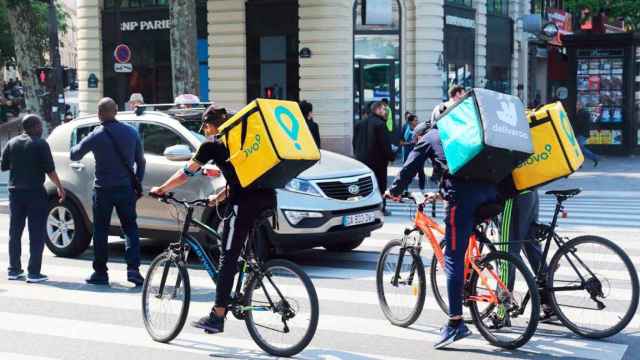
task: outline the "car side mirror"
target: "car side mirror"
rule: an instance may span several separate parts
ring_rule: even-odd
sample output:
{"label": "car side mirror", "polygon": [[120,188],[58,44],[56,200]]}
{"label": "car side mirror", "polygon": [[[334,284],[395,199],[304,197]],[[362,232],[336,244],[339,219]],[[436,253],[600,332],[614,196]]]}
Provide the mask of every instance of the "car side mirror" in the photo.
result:
{"label": "car side mirror", "polygon": [[166,157],[165,158],[171,161],[186,161],[191,159],[193,155],[191,150],[189,146],[182,144],[178,144],[180,145],[175,145],[167,147],[162,154]]}

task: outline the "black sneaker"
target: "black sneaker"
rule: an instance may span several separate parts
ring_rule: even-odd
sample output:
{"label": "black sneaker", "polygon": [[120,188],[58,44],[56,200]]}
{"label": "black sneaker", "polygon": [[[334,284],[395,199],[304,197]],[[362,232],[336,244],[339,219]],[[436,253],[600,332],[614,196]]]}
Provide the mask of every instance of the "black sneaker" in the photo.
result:
{"label": "black sneaker", "polygon": [[8,280],[25,280],[26,276],[23,270],[10,270],[8,273]]}
{"label": "black sneaker", "polygon": [[208,316],[203,317],[197,321],[192,323],[192,326],[205,330],[206,333],[211,334],[216,334],[224,332],[224,321],[225,321],[224,317],[219,317],[213,313]]}
{"label": "black sneaker", "polygon": [[539,320],[540,323],[550,324],[559,322],[559,319],[557,315],[553,309],[549,306],[543,305],[542,308],[542,313]]}
{"label": "black sneaker", "polygon": [[127,273],[127,280],[137,286],[142,286],[144,282],[144,277],[140,274],[139,270],[128,270]]}
{"label": "black sneaker", "polygon": [[26,281],[28,283],[39,283],[48,281],[48,277],[46,275],[40,274],[28,274]]}
{"label": "black sneaker", "polygon": [[87,284],[98,285],[108,285],[109,283],[108,273],[102,273],[94,272],[90,277],[85,280]]}

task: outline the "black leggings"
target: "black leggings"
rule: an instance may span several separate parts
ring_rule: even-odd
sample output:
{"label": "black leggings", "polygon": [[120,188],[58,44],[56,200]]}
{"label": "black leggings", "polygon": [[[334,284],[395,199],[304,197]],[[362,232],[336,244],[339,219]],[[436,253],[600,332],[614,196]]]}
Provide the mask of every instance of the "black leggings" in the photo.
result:
{"label": "black leggings", "polygon": [[235,214],[225,221],[224,234],[222,243],[223,247],[223,253],[220,258],[221,267],[217,284],[215,306],[218,307],[226,307],[229,303],[234,278],[237,271],[237,261],[250,229],[254,224],[258,217],[263,211],[275,208],[275,192],[272,190],[259,190],[245,190],[232,197],[231,202]]}

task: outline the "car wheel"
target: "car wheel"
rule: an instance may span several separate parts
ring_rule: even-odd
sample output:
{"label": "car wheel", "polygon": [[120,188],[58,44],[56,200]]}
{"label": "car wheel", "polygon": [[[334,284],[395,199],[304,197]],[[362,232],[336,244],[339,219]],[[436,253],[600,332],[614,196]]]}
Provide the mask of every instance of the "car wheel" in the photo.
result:
{"label": "car wheel", "polygon": [[342,241],[337,243],[324,245],[325,250],[340,252],[346,252],[351,251],[355,249],[360,246],[365,239],[365,237],[361,237],[359,238]]}
{"label": "car wheel", "polygon": [[83,253],[88,247],[90,243],[91,235],[88,230],[79,211],[73,202],[68,199],[61,204],[56,199],[52,199],[49,204],[49,209],[46,224],[47,235],[46,244],[50,251],[58,256],[65,257],[76,257]]}

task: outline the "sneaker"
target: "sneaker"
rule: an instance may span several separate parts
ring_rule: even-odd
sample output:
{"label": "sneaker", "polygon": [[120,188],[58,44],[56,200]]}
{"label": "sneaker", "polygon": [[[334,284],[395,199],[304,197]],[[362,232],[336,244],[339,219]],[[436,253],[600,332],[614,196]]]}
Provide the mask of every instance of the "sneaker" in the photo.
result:
{"label": "sneaker", "polygon": [[109,283],[108,273],[102,273],[94,272],[90,277],[85,280],[87,284],[98,285],[108,285]]}
{"label": "sneaker", "polygon": [[547,324],[551,323],[555,323],[559,322],[559,319],[557,315],[553,309],[549,306],[543,305],[542,309],[542,313],[538,322]]}
{"label": "sneaker", "polygon": [[43,282],[48,281],[48,277],[46,275],[40,274],[28,274],[26,282],[29,283],[39,283]]}
{"label": "sneaker", "polygon": [[144,277],[140,274],[139,270],[128,270],[127,273],[127,280],[137,286],[142,286],[144,282]]}
{"label": "sneaker", "polygon": [[211,334],[215,334],[224,332],[224,321],[225,321],[224,317],[219,317],[212,313],[211,314],[202,318],[197,321],[192,323],[192,326],[205,330],[206,333]]}
{"label": "sneaker", "polygon": [[25,280],[26,276],[23,270],[10,270],[8,273],[8,280]]}
{"label": "sneaker", "polygon": [[440,349],[449,345],[456,341],[460,340],[471,335],[471,332],[462,320],[456,328],[448,324],[441,329],[440,339],[434,346],[435,349]]}

